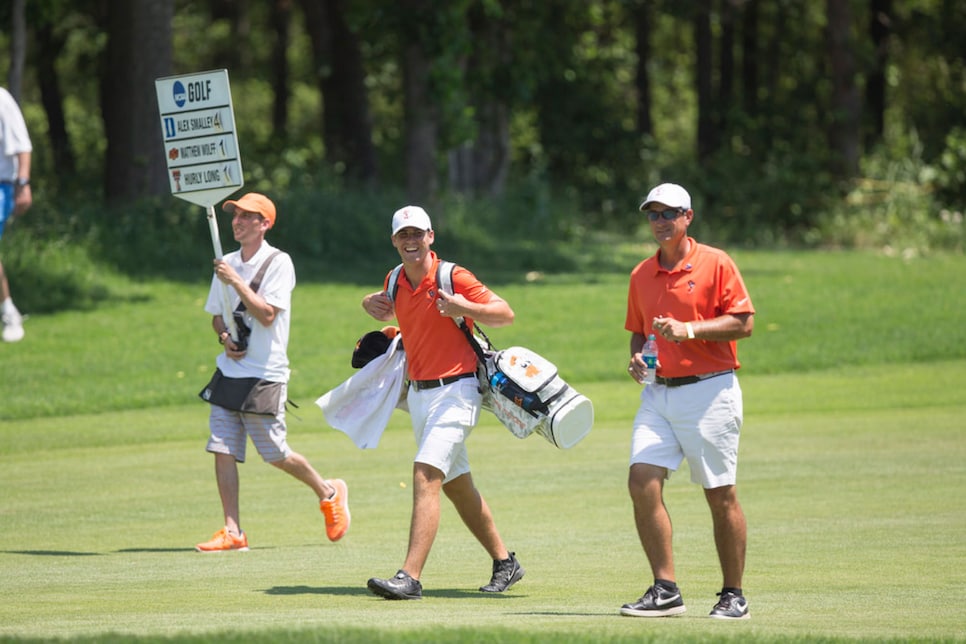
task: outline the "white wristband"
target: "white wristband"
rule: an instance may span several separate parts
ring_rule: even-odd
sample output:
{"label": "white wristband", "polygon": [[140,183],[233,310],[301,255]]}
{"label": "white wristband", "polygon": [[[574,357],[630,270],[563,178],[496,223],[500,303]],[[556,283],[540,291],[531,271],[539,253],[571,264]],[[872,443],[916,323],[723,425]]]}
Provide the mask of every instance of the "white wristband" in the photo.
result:
{"label": "white wristband", "polygon": [[693,327],[691,323],[692,322],[685,322],[685,326],[687,334],[688,339],[694,339],[695,335]]}

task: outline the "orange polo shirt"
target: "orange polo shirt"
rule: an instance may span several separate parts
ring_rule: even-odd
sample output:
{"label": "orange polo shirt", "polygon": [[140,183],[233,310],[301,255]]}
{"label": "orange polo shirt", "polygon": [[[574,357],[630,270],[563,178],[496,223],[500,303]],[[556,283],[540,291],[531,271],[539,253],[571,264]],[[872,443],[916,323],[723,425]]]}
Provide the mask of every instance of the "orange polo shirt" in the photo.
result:
{"label": "orange polo shirt", "polygon": [[[395,312],[406,354],[408,374],[411,380],[427,380],[474,372],[477,370],[477,357],[463,332],[450,317],[441,316],[436,307],[437,293],[436,274],[440,258],[432,250],[433,266],[414,290],[403,270],[398,281],[398,288],[395,299]],[[485,303],[490,302],[491,292],[469,270],[456,265],[452,278],[454,291],[472,302]],[[471,329],[474,321],[466,318],[467,323]],[[383,286],[388,286],[388,274]]]}
{"label": "orange polo shirt", "polygon": [[[691,250],[673,271],[661,268],[658,258],[660,252],[638,264],[631,273],[625,327],[628,331],[646,336],[652,333],[651,323],[654,317],[670,317],[683,322],[710,319],[726,314],[746,314],[755,312],[748,292],[736,265],[724,251],[697,242],[690,237]],[[737,342],[690,340],[672,343],[656,333],[660,365],[658,375],[669,378],[697,375],[741,367],[737,357]]]}

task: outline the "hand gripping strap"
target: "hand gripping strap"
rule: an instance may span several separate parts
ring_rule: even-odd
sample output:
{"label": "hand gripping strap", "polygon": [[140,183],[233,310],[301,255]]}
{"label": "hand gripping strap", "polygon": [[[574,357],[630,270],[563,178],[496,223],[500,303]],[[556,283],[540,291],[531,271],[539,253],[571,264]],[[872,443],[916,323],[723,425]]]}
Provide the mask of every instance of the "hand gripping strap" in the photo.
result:
{"label": "hand gripping strap", "polygon": [[[455,292],[453,285],[453,273],[456,267],[455,263],[444,260],[440,260],[437,266],[436,279],[437,287],[442,291],[451,295]],[[453,318],[454,322],[463,332],[478,358],[480,364],[486,365],[486,360],[483,348],[480,343],[474,337],[473,331],[469,328],[464,318]],[[386,294],[393,303],[398,291],[398,282],[404,265],[399,264],[391,271],[387,283]],[[488,348],[493,349],[489,339],[478,326],[474,324],[475,329],[484,339]]]}

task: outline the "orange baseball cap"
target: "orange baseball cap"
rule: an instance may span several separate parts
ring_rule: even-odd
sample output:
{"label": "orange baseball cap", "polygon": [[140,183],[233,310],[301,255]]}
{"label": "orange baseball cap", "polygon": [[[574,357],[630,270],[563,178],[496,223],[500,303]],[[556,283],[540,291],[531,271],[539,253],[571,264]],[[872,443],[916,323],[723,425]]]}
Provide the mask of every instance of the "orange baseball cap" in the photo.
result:
{"label": "orange baseball cap", "polygon": [[270,223],[269,228],[273,227],[276,219],[276,209],[274,204],[267,196],[257,193],[248,193],[238,199],[226,201],[223,205],[223,210],[233,214],[236,207],[249,212],[256,212],[263,216]]}

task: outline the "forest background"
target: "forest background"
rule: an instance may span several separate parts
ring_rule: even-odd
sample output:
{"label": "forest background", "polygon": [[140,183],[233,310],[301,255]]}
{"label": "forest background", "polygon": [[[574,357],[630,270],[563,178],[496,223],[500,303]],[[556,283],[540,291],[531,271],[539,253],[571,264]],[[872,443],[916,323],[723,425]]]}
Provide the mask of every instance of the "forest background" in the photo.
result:
{"label": "forest background", "polygon": [[229,73],[247,190],[266,192],[280,204],[280,224],[270,240],[294,255],[301,279],[346,279],[376,284],[394,260],[386,222],[405,202],[423,204],[434,218],[440,252],[468,263],[487,261],[483,276],[539,276],[556,272],[630,269],[586,264],[585,244],[627,238],[641,232],[640,199],[662,180],[684,184],[692,193],[697,214],[692,233],[702,241],[734,247],[869,247],[904,259],[964,249],[966,174],[966,4],[952,0],[649,0],[263,0],[13,0],[0,6],[0,51],[8,52],[7,85],[23,108],[35,147],[32,177],[35,205],[3,239],[4,262],[21,310],[36,312],[89,307],[110,296],[103,274],[209,280],[211,246],[202,209],[170,196],[154,82],[159,77],[225,68]]}

